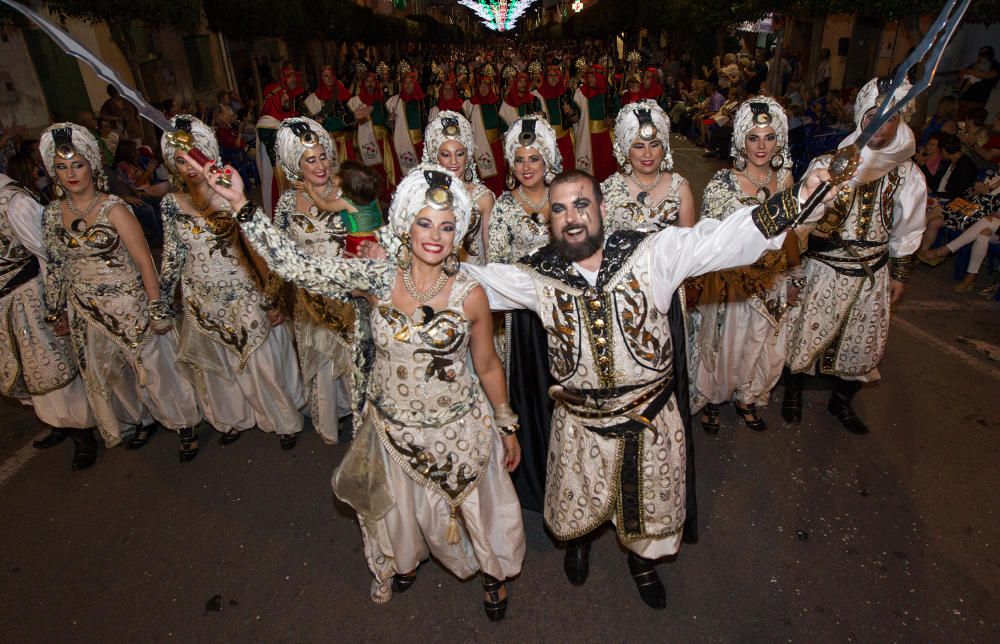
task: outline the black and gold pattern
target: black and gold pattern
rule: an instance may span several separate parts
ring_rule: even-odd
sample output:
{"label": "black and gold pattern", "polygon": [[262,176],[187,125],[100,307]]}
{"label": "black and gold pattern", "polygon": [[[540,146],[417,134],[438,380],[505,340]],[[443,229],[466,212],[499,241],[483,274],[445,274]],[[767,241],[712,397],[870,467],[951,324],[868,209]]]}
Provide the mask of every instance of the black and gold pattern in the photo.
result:
{"label": "black and gold pattern", "polygon": [[756,227],[766,238],[770,239],[778,235],[797,222],[801,209],[798,197],[799,183],[778,193],[754,209],[751,213],[751,217]]}

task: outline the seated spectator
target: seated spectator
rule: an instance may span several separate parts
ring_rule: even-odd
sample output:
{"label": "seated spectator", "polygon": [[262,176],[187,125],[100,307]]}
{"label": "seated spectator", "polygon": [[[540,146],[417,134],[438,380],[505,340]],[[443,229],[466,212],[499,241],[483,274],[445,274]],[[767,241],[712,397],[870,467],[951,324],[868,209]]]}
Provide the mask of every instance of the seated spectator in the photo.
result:
{"label": "seated spectator", "polygon": [[935,112],[932,116],[928,118],[922,131],[918,145],[923,146],[927,141],[931,135],[940,131],[943,124],[947,121],[953,120],[957,117],[958,103],[954,97],[947,96],[940,98]]}
{"label": "seated spectator", "polygon": [[[1000,173],[994,169],[967,191],[961,200],[954,200],[944,209],[936,202],[928,211],[928,220],[922,243],[917,255],[922,262],[935,266],[943,262],[949,253],[957,250],[974,239],[972,235],[964,235],[983,219],[992,216],[995,220],[1000,210]],[[930,249],[943,226],[961,235],[946,247]],[[976,274],[980,265],[976,264],[974,270],[970,264],[969,273]],[[984,228],[979,225],[975,234],[979,234]]]}
{"label": "seated spectator", "polygon": [[951,163],[943,157],[939,145],[941,133],[933,133],[928,139],[921,149],[916,153],[915,160],[925,176],[928,192],[932,197],[937,195],[940,182]]}
{"label": "seated spectator", "polygon": [[732,118],[740,104],[746,97],[744,92],[737,88],[731,88],[729,92],[729,98],[719,111],[712,115],[710,119],[703,121],[703,127],[707,127],[704,133],[707,144],[704,156],[710,158],[728,159],[728,154],[732,132]]}
{"label": "seated spectator", "polygon": [[707,145],[707,127],[713,115],[719,112],[726,103],[726,97],[721,94],[713,83],[708,83],[706,86],[706,98],[697,105],[694,112],[693,117],[698,125],[698,141],[699,145],[703,146]]}
{"label": "seated spectator", "polygon": [[100,137],[108,147],[112,154],[116,152],[120,137],[119,133],[113,128],[110,121],[102,118],[98,122],[98,133]]}
{"label": "seated spectator", "polygon": [[46,206],[51,199],[38,188],[34,164],[30,156],[20,151],[8,159],[8,161],[5,174],[11,179],[30,192],[35,200]]}
{"label": "seated spectator", "polygon": [[258,178],[255,160],[250,157],[247,146],[243,138],[242,133],[247,123],[237,121],[236,115],[228,105],[221,105],[215,109],[216,136],[219,144],[221,157],[223,162],[233,166],[240,174],[244,181],[248,185],[258,182]]}
{"label": "seated spectator", "polygon": [[953,135],[940,134],[939,139],[940,150],[943,157],[949,161],[949,165],[937,186],[937,194],[944,198],[951,199],[963,195],[975,182],[978,171],[975,163],[965,152],[959,139]]}
{"label": "seated spectator", "polygon": [[803,104],[803,100],[800,92],[801,84],[797,81],[790,81],[788,88],[788,92],[785,96],[786,102],[786,106],[791,106],[796,105],[801,107]]}
{"label": "seated spectator", "polygon": [[970,154],[980,169],[995,169],[1000,161],[1000,110],[994,117],[990,131],[984,142],[982,137],[971,145]]}

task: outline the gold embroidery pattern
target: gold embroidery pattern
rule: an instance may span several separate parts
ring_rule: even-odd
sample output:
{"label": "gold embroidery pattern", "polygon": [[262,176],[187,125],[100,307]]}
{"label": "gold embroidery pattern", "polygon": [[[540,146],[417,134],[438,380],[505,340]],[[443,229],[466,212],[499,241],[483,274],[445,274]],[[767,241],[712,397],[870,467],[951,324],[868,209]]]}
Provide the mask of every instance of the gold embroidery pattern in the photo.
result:
{"label": "gold embroidery pattern", "polygon": [[557,380],[563,380],[573,374],[576,366],[577,347],[576,342],[578,327],[578,317],[573,296],[559,290],[554,290],[554,302],[550,311],[551,327],[547,328],[548,334],[548,352],[550,368]]}

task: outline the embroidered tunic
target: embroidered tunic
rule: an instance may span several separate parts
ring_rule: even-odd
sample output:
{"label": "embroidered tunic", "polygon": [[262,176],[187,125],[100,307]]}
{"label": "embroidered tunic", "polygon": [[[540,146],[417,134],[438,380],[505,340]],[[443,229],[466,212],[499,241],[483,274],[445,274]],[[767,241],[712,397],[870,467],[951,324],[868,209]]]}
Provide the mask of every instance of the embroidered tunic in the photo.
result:
{"label": "embroidered tunic", "polygon": [[493,194],[485,184],[477,181],[470,192],[470,197],[472,204],[471,216],[469,226],[462,244],[462,261],[481,265],[487,262],[486,254],[483,246],[482,225],[484,216],[491,213],[482,213],[477,203],[485,194]]}
{"label": "embroidered tunic", "polygon": [[297,363],[292,353],[291,338],[283,327],[272,328],[265,312],[278,305],[281,279],[272,273],[265,277],[263,289],[251,258],[242,246],[237,223],[229,209],[202,214],[192,214],[181,209],[175,192],[164,197],[161,204],[165,240],[161,276],[161,306],[169,310],[177,285],[180,281],[183,316],[177,362],[183,373],[197,389],[209,423],[218,431],[246,430],[256,426],[265,431],[289,434],[301,431],[302,417],[298,410],[305,402]]}
{"label": "embroidered tunic", "polygon": [[[725,222],[705,221],[690,229],[667,228],[657,233],[618,232],[607,239],[602,266],[593,283],[559,257],[551,246],[543,247],[515,266],[465,267],[487,290],[493,310],[527,308],[540,316],[548,334],[550,367],[553,377],[582,404],[558,399],[553,418],[545,497],[545,523],[561,541],[585,534],[610,518],[615,522],[621,543],[642,556],[654,558],[677,552],[685,519],[685,469],[687,465],[685,432],[671,386],[673,345],[668,316],[673,298],[682,281],[689,276],[750,262],[768,248],[780,247],[785,219],[764,214],[751,219],[749,208]],[[655,432],[628,417],[632,412],[651,419]]]}
{"label": "embroidered tunic", "polygon": [[140,272],[107,214],[116,205],[128,206],[116,196],[108,195],[101,206],[93,224],[80,234],[67,230],[63,225],[60,200],[49,204],[44,213],[45,242],[50,258],[45,287],[46,309],[51,314],[58,314],[65,306],[69,309],[72,342],[91,405],[97,417],[99,429],[109,447],[119,443],[128,426],[151,422],[150,415],[170,430],[194,426],[202,419],[192,388],[176,371],[176,336],[172,333],[157,337],[149,328],[148,300]]}
{"label": "embroidered tunic", "polygon": [[[352,402],[340,394],[346,387],[337,388],[336,381],[351,374],[353,343],[356,314],[354,303],[317,294],[304,289],[296,289],[294,312],[294,326],[298,356],[309,397],[310,413],[314,426],[327,443],[337,443],[340,409],[349,409]],[[310,205],[307,212],[298,211],[296,190],[288,190],[280,197],[275,217],[275,225],[287,234],[303,252],[313,257],[338,257],[342,255],[348,233],[342,217],[335,213],[320,212],[315,205]]]}
{"label": "embroidered tunic", "polygon": [[497,200],[489,220],[489,261],[510,264],[533,250],[550,243],[549,223],[534,221],[510,192],[504,192]]}
{"label": "embroidered tunic", "polygon": [[[800,295],[799,313],[790,323],[787,363],[792,372],[817,372],[848,378],[875,380],[879,378],[877,367],[883,356],[890,322],[890,272],[887,265],[890,259],[907,258],[918,249],[925,226],[926,184],[922,172],[910,161],[906,161],[870,183],[843,189],[829,208],[844,219],[832,230],[821,224],[810,240],[810,250],[803,256],[807,282]],[[832,157],[824,155],[813,162],[812,167],[827,167]],[[830,233],[838,234],[848,248],[829,238]],[[871,268],[873,281],[868,278],[861,263]]]}
{"label": "embroidered tunic", "polygon": [[606,234],[620,230],[632,230],[643,228],[658,230],[678,223],[681,198],[678,190],[688,182],[679,173],[673,172],[667,195],[652,207],[641,203],[630,196],[627,179],[619,172],[612,175],[600,185],[604,195],[607,217],[605,221]]}
{"label": "embroidered tunic", "polygon": [[[692,391],[692,408],[699,409],[706,403],[720,404],[729,401],[735,395],[741,404],[765,404],[782,371],[785,357],[785,331],[788,324],[781,324],[787,307],[787,258],[782,250],[767,252],[750,266],[717,272],[706,276],[697,308],[700,318],[695,342],[698,348]],[[706,187],[700,215],[702,219],[724,220],[744,207],[760,205],[758,199],[745,194],[734,171],[728,169],[718,171]],[[778,186],[790,181],[789,172],[783,170],[778,173]]]}
{"label": "embroidered tunic", "polygon": [[[501,579],[518,573],[524,553],[523,529],[515,493],[503,466],[503,448],[493,426],[492,412],[475,374],[468,368],[470,325],[461,304],[477,283],[460,274],[453,283],[447,306],[420,326],[390,303],[397,270],[393,262],[310,256],[268,222],[259,208],[251,220],[242,224],[245,235],[278,274],[317,294],[335,298],[358,289],[371,295],[376,302],[371,315],[372,347],[366,407],[360,429],[347,455],[333,476],[336,495],[357,509],[365,543],[366,556],[375,577],[384,582],[397,572],[409,572],[430,552],[458,577],[467,577],[480,569]],[[446,526],[458,516],[462,519],[459,544],[448,544],[445,538]]]}
{"label": "embroidered tunic", "polygon": [[56,428],[88,428],[96,424],[88,405],[69,337],[57,337],[44,319],[43,280],[40,271],[46,257],[42,242],[41,224],[42,208],[27,191],[0,174],[0,394],[31,401],[35,412],[42,421]]}

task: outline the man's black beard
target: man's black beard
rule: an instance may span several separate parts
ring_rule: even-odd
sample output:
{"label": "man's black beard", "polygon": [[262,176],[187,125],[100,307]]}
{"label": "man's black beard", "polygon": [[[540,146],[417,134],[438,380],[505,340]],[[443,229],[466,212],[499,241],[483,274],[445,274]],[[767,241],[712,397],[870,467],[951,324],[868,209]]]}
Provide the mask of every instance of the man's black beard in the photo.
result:
{"label": "man's black beard", "polygon": [[582,240],[578,242],[569,242],[563,237],[556,239],[553,243],[555,249],[563,259],[571,263],[581,261],[590,257],[600,250],[604,244],[604,231],[602,226],[594,235],[589,234]]}

